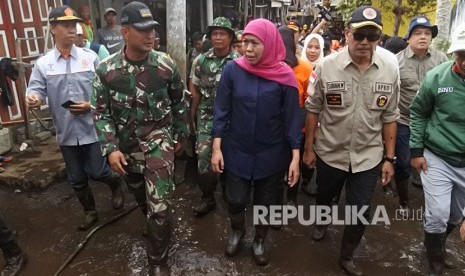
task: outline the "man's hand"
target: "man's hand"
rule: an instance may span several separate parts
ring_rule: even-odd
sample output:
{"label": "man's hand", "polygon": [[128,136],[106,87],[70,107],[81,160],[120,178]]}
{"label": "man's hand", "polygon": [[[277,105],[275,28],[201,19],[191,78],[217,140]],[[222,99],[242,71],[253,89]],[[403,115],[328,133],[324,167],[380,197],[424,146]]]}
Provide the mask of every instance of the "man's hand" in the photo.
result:
{"label": "man's hand", "polygon": [[109,153],[107,157],[110,165],[113,170],[114,171],[122,175],[126,175],[127,173],[124,168],[124,166],[127,166],[127,163],[121,151],[116,151]]}
{"label": "man's hand", "polygon": [[419,173],[422,171],[426,173],[427,173],[427,165],[426,161],[424,157],[413,157],[415,158],[411,158],[411,166]]}
{"label": "man's hand", "polygon": [[76,102],[76,104],[70,105],[68,109],[73,115],[79,115],[84,114],[90,111],[90,102],[84,101],[78,101],[80,102]]}
{"label": "man's hand", "polygon": [[311,149],[312,150],[305,150],[304,154],[303,155],[303,161],[306,166],[310,168],[315,168],[316,164],[316,156],[315,152]]}
{"label": "man's hand", "polygon": [[26,102],[29,107],[29,108],[34,109],[40,107],[40,106],[42,103],[42,99],[36,95],[32,94],[26,97]]}
{"label": "man's hand", "polygon": [[394,174],[394,164],[388,161],[384,161],[382,167],[382,174],[381,178],[382,182],[381,181],[382,186],[384,186],[390,183]]}

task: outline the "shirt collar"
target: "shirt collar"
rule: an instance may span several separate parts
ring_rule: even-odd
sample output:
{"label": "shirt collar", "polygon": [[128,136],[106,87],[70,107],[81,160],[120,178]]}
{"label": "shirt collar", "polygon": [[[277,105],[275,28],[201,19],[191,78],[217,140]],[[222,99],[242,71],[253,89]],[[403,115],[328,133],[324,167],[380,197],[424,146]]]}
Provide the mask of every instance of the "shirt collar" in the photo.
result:
{"label": "shirt collar", "polygon": [[[208,58],[212,59],[215,58],[219,58],[219,57],[215,55],[214,48],[210,48],[205,54],[205,57]],[[235,59],[234,52],[231,47],[228,55],[221,58]]]}
{"label": "shirt collar", "polygon": [[[77,59],[77,46],[73,45],[70,52],[70,57],[74,59]],[[55,45],[54,50],[55,61],[58,61],[61,56],[61,52],[60,52]]]}
{"label": "shirt collar", "polygon": [[452,67],[452,71],[456,73],[457,75],[463,79],[465,79],[465,78],[464,74],[463,76],[462,73],[455,62],[454,62]]}
{"label": "shirt collar", "polygon": [[[145,64],[148,66],[156,67],[159,63],[157,59],[157,55],[153,54],[157,51],[153,50],[151,50],[148,54],[147,61]],[[121,67],[126,68],[132,65],[126,60],[125,55],[125,47],[127,46],[125,46],[120,50],[121,52],[120,57]]]}
{"label": "shirt collar", "polygon": [[[415,54],[411,48],[409,44],[406,49],[407,58],[411,58],[415,56]],[[428,47],[426,55],[429,56],[431,56],[431,49],[432,48]]]}

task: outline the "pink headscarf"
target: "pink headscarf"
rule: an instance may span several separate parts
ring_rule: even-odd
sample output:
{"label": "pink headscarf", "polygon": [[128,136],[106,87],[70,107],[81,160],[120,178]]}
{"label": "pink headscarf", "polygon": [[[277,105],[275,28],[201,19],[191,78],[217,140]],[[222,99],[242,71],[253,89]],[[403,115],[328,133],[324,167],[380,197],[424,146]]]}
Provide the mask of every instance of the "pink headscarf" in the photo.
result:
{"label": "pink headscarf", "polygon": [[264,51],[262,56],[258,63],[254,65],[250,65],[245,57],[245,56],[238,58],[234,60],[239,66],[248,72],[268,80],[276,81],[278,83],[298,88],[296,78],[291,68],[285,63],[283,61],[286,55],[284,44],[278,31],[275,25],[265,19],[260,18],[252,21],[246,26],[243,33],[243,37],[249,34],[257,37],[264,45]]}

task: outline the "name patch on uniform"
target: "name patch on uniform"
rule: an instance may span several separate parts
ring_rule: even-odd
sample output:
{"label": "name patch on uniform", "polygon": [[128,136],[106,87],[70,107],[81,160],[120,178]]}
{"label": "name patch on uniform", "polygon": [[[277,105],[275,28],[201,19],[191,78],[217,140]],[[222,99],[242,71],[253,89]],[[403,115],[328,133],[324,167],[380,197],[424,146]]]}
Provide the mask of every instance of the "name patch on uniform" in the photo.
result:
{"label": "name patch on uniform", "polygon": [[379,107],[383,107],[387,104],[388,100],[388,97],[384,95],[382,95],[378,97],[376,101],[376,105]]}
{"label": "name patch on uniform", "polygon": [[392,93],[393,92],[392,85],[393,84],[383,83],[376,82],[375,85],[375,92],[376,92]]}
{"label": "name patch on uniform", "polygon": [[450,93],[454,91],[454,87],[439,87],[437,92],[438,94],[445,93]]}
{"label": "name patch on uniform", "polygon": [[327,82],[326,84],[328,92],[329,91],[336,91],[345,90],[345,82],[343,81],[337,81],[335,82]]}
{"label": "name patch on uniform", "polygon": [[328,106],[342,106],[342,94],[326,94],[326,101]]}

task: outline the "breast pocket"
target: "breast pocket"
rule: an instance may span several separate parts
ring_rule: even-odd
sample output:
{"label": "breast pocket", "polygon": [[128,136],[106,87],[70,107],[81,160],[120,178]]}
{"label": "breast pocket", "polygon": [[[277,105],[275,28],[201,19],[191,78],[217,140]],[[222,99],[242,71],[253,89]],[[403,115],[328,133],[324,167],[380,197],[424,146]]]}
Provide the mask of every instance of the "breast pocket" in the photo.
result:
{"label": "breast pocket", "polygon": [[163,76],[156,71],[152,70],[148,70],[140,73],[136,76],[136,88],[139,90],[138,95],[137,104],[139,108],[146,111],[146,119],[151,121],[153,120],[158,121],[162,119],[170,112],[171,108],[170,106],[171,102],[169,98],[168,91],[168,83],[167,78]]}
{"label": "breast pocket", "polygon": [[120,128],[126,125],[130,120],[134,102],[134,96],[126,95],[122,93],[118,93],[114,91],[111,91],[111,97],[110,101],[111,107],[110,109],[113,117]]}
{"label": "breast pocket", "polygon": [[71,97],[75,100],[77,99],[82,100],[88,101],[90,99],[90,95],[92,90],[92,81],[94,74],[94,72],[89,70],[90,71],[85,71],[73,73],[73,81],[69,82],[69,92]]}
{"label": "breast pocket", "polygon": [[391,100],[393,93],[394,88],[392,83],[376,82],[372,83],[372,88],[371,90],[372,92],[370,97],[368,97],[369,99],[368,105],[371,110],[386,110],[389,102]]}

